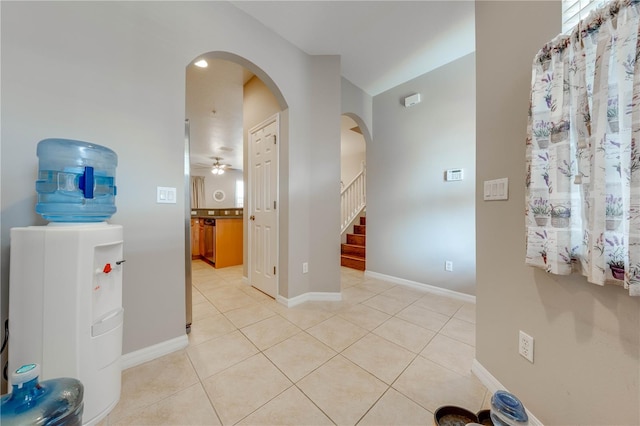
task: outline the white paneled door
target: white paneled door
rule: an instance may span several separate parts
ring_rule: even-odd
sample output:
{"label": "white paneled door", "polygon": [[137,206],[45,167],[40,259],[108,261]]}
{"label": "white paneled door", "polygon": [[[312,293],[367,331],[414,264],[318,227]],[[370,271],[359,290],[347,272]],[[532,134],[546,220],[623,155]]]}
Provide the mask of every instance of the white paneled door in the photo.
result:
{"label": "white paneled door", "polygon": [[278,258],[278,220],[277,216],[278,200],[278,155],[279,133],[279,115],[277,114],[249,130],[249,201],[248,211],[249,215],[248,227],[249,231],[248,239],[249,251],[249,280],[252,285],[263,292],[275,298],[278,290],[277,270]]}

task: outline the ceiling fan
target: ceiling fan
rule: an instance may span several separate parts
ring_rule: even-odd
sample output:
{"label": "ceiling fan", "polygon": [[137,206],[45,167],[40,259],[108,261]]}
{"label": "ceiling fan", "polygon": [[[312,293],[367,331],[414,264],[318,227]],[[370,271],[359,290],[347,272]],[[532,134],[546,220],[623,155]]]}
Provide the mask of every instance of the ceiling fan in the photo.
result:
{"label": "ceiling fan", "polygon": [[214,157],[215,161],[212,167],[212,168],[211,172],[215,175],[220,175],[224,174],[226,168],[231,166],[228,164],[222,164],[220,163],[221,157]]}
{"label": "ceiling fan", "polygon": [[211,168],[211,172],[215,175],[220,175],[224,174],[225,170],[231,170],[231,164],[224,164],[220,162],[224,158],[220,157],[210,157],[216,161],[211,165],[201,163],[197,164],[197,168]]}

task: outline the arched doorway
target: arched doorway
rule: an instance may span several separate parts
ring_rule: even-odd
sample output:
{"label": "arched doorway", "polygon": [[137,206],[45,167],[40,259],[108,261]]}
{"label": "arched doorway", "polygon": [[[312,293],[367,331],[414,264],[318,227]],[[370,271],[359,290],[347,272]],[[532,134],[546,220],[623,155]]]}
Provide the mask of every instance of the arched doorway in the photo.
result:
{"label": "arched doorway", "polygon": [[[249,130],[267,118],[287,111],[287,106],[275,83],[257,66],[241,57],[227,52],[210,52],[197,56],[187,67],[186,79],[185,168],[185,192],[188,198],[185,202],[185,271],[187,326],[189,331],[191,322],[191,288],[193,277],[191,266],[193,253],[199,248],[193,244],[194,237],[193,218],[198,216],[207,222],[222,214],[242,218],[242,258],[243,278],[250,277],[252,257],[250,248],[253,244],[249,219],[255,216],[248,210],[252,205],[252,181],[250,172],[251,162],[248,155],[251,151]],[[204,180],[199,203],[194,204],[192,177],[199,176]],[[222,165],[225,174],[210,174],[215,165]],[[216,266],[216,257],[205,257],[212,266]],[[278,233],[277,227],[274,236],[277,248]],[[276,249],[273,258],[276,264],[278,260]],[[277,185],[273,191],[277,196]]]}
{"label": "arched doorway", "polygon": [[341,266],[365,271],[366,259],[366,139],[369,134],[361,119],[353,114],[343,114],[341,118],[341,248]]}

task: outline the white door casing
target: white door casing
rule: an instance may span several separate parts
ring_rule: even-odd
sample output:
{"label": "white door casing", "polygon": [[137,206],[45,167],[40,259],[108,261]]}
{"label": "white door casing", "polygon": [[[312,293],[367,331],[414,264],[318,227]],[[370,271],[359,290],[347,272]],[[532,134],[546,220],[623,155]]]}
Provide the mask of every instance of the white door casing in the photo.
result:
{"label": "white door casing", "polygon": [[249,281],[253,286],[276,299],[278,290],[278,276],[277,272],[278,258],[278,161],[279,129],[279,113],[271,117],[249,130],[249,139],[248,210],[249,215],[248,226],[248,259],[249,265],[248,269]]}

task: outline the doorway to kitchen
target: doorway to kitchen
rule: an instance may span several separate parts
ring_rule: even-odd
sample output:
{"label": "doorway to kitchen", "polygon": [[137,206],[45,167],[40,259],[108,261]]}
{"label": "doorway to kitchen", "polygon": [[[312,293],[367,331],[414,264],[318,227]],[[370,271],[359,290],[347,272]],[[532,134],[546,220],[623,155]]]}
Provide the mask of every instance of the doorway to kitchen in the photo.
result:
{"label": "doorway to kitchen", "polygon": [[[203,261],[222,275],[225,267],[242,268],[242,276],[246,284],[254,285],[250,271],[254,269],[249,263],[254,261],[253,247],[256,243],[250,239],[249,217],[255,214],[247,209],[256,204],[251,202],[255,190],[249,169],[249,129],[286,109],[283,97],[271,79],[260,69],[245,59],[226,52],[211,52],[198,56],[188,65],[186,70],[185,185],[185,194],[189,197],[185,201],[185,244],[186,325],[189,332],[193,317],[191,287],[199,278],[191,263],[195,261],[200,269]],[[222,264],[221,256],[239,248],[241,255],[234,261]],[[278,249],[268,252],[277,266],[278,261]],[[236,234],[225,234],[229,242],[221,243],[223,228]],[[280,236],[277,231],[271,236],[277,244]],[[210,302],[216,307],[215,296],[211,292]],[[240,227],[230,225],[233,221],[240,222]],[[217,307],[223,314],[226,305]]]}

